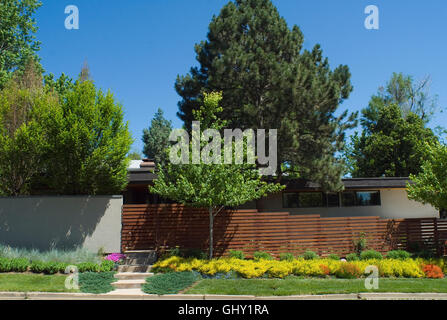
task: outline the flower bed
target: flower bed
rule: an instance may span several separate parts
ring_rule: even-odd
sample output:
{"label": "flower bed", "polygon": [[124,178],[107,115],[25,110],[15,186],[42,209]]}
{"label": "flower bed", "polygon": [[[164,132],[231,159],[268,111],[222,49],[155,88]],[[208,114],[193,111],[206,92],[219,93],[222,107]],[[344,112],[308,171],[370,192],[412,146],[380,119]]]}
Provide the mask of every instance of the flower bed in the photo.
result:
{"label": "flower bed", "polygon": [[[428,264],[438,264],[432,260],[430,262],[419,259],[380,259],[364,260],[348,262],[331,259],[321,259],[307,260],[300,258],[291,261],[261,260],[243,260],[235,258],[224,258],[209,260],[202,260],[194,258],[184,258],[173,256],[155,263],[152,269],[156,272],[171,272],[196,271],[206,276],[210,276],[223,275],[233,273],[240,277],[249,279],[266,277],[273,278],[283,278],[290,275],[312,277],[322,277],[333,276],[351,278],[355,278],[362,276],[367,266],[373,265],[378,266],[380,277],[395,277],[418,278],[426,277],[426,273],[423,268]],[[443,269],[443,265],[439,267]]]}

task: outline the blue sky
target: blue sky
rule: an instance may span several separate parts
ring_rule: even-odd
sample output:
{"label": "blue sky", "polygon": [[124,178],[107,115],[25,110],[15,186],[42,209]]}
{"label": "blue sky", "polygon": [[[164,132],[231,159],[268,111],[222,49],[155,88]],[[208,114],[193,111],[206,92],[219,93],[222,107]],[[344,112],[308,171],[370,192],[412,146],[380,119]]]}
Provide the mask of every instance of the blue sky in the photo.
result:
{"label": "blue sky", "polygon": [[[40,55],[45,70],[58,76],[63,72],[72,77],[77,77],[85,59],[89,64],[92,77],[98,87],[111,90],[124,107],[125,115],[135,140],[134,149],[141,151],[142,147],[141,137],[143,128],[147,127],[158,106],[164,110],[166,118],[172,120],[175,127],[181,127],[182,123],[176,116],[178,97],[173,87],[177,75],[187,74],[191,66],[196,65],[194,50],[194,44],[206,38],[208,26],[213,14],[218,14],[221,8],[229,0],[120,0],[43,0],[43,4],[36,17],[39,28],[37,36],[42,43]],[[445,39],[447,32],[447,1],[443,0],[368,0],[273,0],[275,5],[290,27],[296,23],[305,35],[305,47],[310,48],[319,43],[333,68],[340,64],[347,64],[351,71],[354,90],[350,97],[340,108],[354,111],[364,108],[379,86],[385,84],[394,71],[413,75],[417,80],[429,74],[432,78],[432,93],[438,95],[440,106],[447,106],[447,62],[446,58],[447,46]],[[372,4],[380,9],[380,30],[368,30],[364,27],[365,7]],[[76,5],[79,9],[79,30],[67,30],[64,26],[66,15],[63,11],[67,5]],[[445,125],[447,121],[446,112],[432,120],[431,126]]]}

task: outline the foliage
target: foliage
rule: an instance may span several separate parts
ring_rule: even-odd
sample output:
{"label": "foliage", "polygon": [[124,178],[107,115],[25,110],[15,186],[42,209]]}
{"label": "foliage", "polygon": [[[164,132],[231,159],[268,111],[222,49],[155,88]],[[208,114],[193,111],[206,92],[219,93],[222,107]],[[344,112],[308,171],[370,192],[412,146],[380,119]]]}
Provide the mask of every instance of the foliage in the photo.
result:
{"label": "foliage", "polygon": [[12,72],[18,69],[21,73],[28,60],[37,58],[35,53],[40,49],[40,43],[35,38],[35,34],[37,30],[36,22],[34,18],[35,11],[43,4],[36,0],[2,0],[0,3],[0,83],[0,90],[11,78]]}
{"label": "foliage", "polygon": [[387,252],[386,257],[388,259],[398,259],[403,260],[411,258],[411,254],[408,252],[404,250],[394,250]]}
{"label": "foliage", "polygon": [[444,278],[444,275],[440,267],[439,267],[435,265],[425,265],[423,268],[423,270],[427,278]]}
{"label": "foliage", "polygon": [[186,271],[184,272],[174,272],[163,274],[155,275],[146,279],[146,283],[142,287],[143,292],[150,294],[157,294],[161,295],[166,294],[175,294],[184,289],[190,286],[200,279],[200,276],[195,272]]}
{"label": "foliage", "polygon": [[79,274],[79,284],[81,292],[98,294],[101,293],[106,293],[114,290],[114,287],[110,284],[118,280],[114,278],[114,272],[103,272],[99,273],[93,272],[84,272]]}
{"label": "foliage", "polygon": [[312,260],[317,259],[319,258],[318,254],[313,251],[309,250],[307,250],[307,252],[306,250],[302,256],[305,260]]}
{"label": "foliage", "polygon": [[186,249],[182,250],[182,252],[181,256],[187,258],[207,259],[207,254],[201,250],[196,248],[188,248],[190,249]]}
{"label": "foliage", "polygon": [[62,273],[64,272],[66,267],[67,267],[67,264],[58,262],[50,261],[46,262],[38,261],[32,261],[30,265],[30,271],[37,273],[51,274]]}
{"label": "foliage", "polygon": [[360,259],[357,253],[351,253],[347,255],[346,256],[346,260],[349,261],[356,261],[360,260]]}
{"label": "foliage", "polygon": [[328,257],[328,259],[336,260],[340,260],[340,257],[336,254],[330,254]]}
{"label": "foliage", "polygon": [[353,127],[356,114],[348,116],[348,112],[338,112],[338,106],[349,96],[352,89],[348,66],[341,65],[332,71],[319,45],[315,45],[310,51],[303,48],[304,37],[298,26],[289,27],[270,0],[239,0],[225,5],[218,16],[214,16],[209,26],[208,39],[195,46],[199,66],[191,68],[190,73],[185,76],[178,77],[175,86],[177,93],[183,98],[179,103],[179,115],[187,128],[191,128],[191,122],[205,92],[218,91],[223,90],[222,108],[223,107],[222,119],[229,121],[229,125],[234,128],[271,129],[278,129],[278,177],[287,172],[289,177],[296,176],[317,182],[325,189],[337,190],[343,188],[340,179],[343,169],[343,162],[334,155],[343,148],[346,129]]}
{"label": "foliage", "polygon": [[439,210],[447,208],[447,146],[438,144],[430,145],[427,144],[428,155],[426,160],[423,164],[419,174],[410,176],[412,182],[407,185],[409,198],[426,204],[429,204]]}
{"label": "foliage", "polygon": [[293,261],[294,259],[294,258],[293,254],[289,253],[281,253],[279,256],[280,261]]}
{"label": "foliage", "polygon": [[365,249],[367,245],[367,241],[365,237],[365,233],[363,231],[358,237],[353,239],[353,244],[355,252],[359,257],[361,253]]}
{"label": "foliage", "polygon": [[120,193],[127,184],[127,156],[132,142],[127,123],[123,123],[123,109],[110,92],[104,94],[101,90],[97,90],[92,81],[76,81],[72,90],[68,90],[61,99],[61,105],[48,120],[46,124],[48,131],[48,142],[51,147],[46,154],[47,164],[45,168],[46,174],[41,182],[49,188],[60,194],[109,194]]}
{"label": "foliage", "polygon": [[[209,244],[210,250],[209,257],[213,256],[213,239],[214,217],[225,207],[235,207],[252,200],[261,198],[269,193],[281,190],[284,186],[264,181],[253,164],[205,164],[202,157],[199,164],[175,164],[169,163],[164,167],[159,166],[158,177],[150,188],[150,192],[158,194],[165,198],[190,206],[208,208],[210,221],[210,239]],[[221,129],[224,125],[216,116],[223,109],[218,105],[222,95],[218,93],[211,93],[204,96],[203,106],[195,114],[201,123],[201,130],[208,128]]]}
{"label": "foliage", "polygon": [[351,279],[358,278],[360,277],[362,273],[358,266],[356,264],[347,262],[342,264],[336,272],[335,274],[337,278]]}
{"label": "foliage", "polygon": [[[352,273],[358,269],[362,272],[357,276],[361,276],[366,267],[370,265],[377,265],[381,277],[399,277],[418,278],[426,276],[421,268],[427,261],[410,259],[404,260],[387,259],[379,260],[368,260],[345,262],[339,260],[327,259],[323,259],[305,260],[301,258],[290,261],[282,261],[261,259],[257,260],[244,260],[233,258],[224,258],[209,260],[201,260],[193,258],[170,257],[170,258],[156,262],[151,269],[155,272],[172,272],[195,271],[200,273],[205,276],[213,276],[221,274],[228,274],[233,272],[243,278],[261,278],[266,277],[277,278],[283,278],[292,275],[296,276],[319,277],[328,275],[344,277],[358,273]],[[357,268],[342,268],[345,264],[354,266]],[[439,264],[439,261],[430,261],[430,263],[435,263]]]}
{"label": "foliage", "polygon": [[269,253],[261,251],[255,251],[253,255],[254,260],[262,260],[260,259],[267,260],[273,260],[273,258]]}
{"label": "foliage", "polygon": [[21,258],[7,259],[9,258],[0,257],[0,272],[26,272],[28,268],[29,264],[29,262],[27,259]]}
{"label": "foliage", "polygon": [[373,250],[369,250],[361,252],[360,257],[361,260],[370,260],[374,259],[379,260],[383,259],[383,257],[381,253],[377,251]]}
{"label": "foliage", "polygon": [[229,253],[229,257],[232,258],[243,260],[245,259],[245,253],[244,255],[243,251],[237,250],[230,250]]}
{"label": "foliage", "polygon": [[164,118],[163,111],[159,108],[151,122],[150,128],[143,130],[143,139],[144,147],[143,152],[146,157],[154,160],[156,164],[163,166],[168,162],[166,150],[170,146],[169,137],[172,130],[172,122]]}
{"label": "foliage", "polygon": [[402,112],[397,105],[393,104],[378,108],[377,120],[367,119],[363,119],[365,124],[361,135],[355,134],[351,139],[351,143],[346,152],[352,176],[355,177],[379,177],[383,176],[392,177],[407,177],[411,174],[415,174],[419,173],[427,152],[424,142],[437,144],[437,138],[431,129],[425,126],[424,121],[417,114],[410,113],[404,118]]}

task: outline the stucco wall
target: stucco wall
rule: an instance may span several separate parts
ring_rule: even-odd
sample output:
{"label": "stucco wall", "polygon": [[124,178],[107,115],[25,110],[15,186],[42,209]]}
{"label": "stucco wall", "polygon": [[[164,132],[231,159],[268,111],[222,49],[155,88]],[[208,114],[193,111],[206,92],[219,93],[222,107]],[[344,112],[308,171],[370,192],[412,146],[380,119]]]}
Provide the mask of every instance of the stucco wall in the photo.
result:
{"label": "stucco wall", "polygon": [[429,205],[425,205],[408,199],[406,189],[380,189],[381,201],[381,206],[350,207],[320,208],[282,208],[282,197],[281,193],[271,195],[258,201],[257,205],[259,211],[285,211],[294,214],[318,214],[322,217],[372,216],[379,216],[385,218],[412,218],[435,217],[439,217],[439,213],[436,209]]}
{"label": "stucco wall", "polygon": [[70,249],[81,247],[96,253],[101,247],[107,252],[120,252],[122,196],[60,196],[58,197],[32,197],[0,198],[0,243],[18,247],[35,248],[41,250],[47,250],[51,248]]}

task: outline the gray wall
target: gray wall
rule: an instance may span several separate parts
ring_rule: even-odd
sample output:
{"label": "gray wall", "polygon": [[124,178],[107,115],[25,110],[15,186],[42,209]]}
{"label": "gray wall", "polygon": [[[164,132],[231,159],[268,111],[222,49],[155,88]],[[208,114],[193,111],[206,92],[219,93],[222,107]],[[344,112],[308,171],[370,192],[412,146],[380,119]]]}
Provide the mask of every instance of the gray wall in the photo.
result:
{"label": "gray wall", "polygon": [[41,250],[47,250],[51,248],[70,249],[81,247],[96,253],[101,247],[107,252],[120,252],[121,226],[121,212],[123,201],[122,196],[74,196],[42,197],[33,197],[0,198],[0,243],[18,247],[35,248]]}

